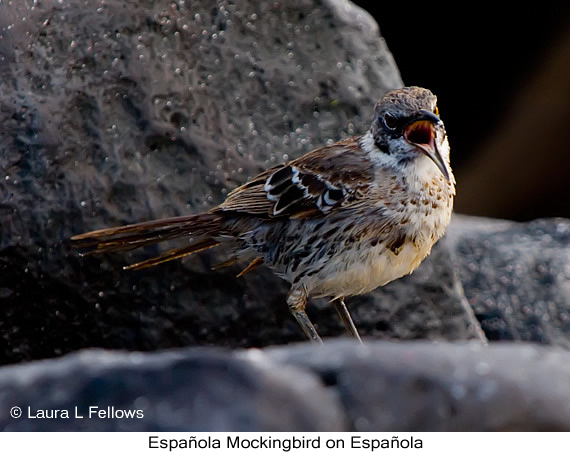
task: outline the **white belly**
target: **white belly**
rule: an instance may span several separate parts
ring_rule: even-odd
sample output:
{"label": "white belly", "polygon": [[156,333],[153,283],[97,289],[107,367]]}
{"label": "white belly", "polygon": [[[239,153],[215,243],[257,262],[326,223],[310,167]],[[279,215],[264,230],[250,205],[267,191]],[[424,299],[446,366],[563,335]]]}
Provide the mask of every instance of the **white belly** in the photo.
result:
{"label": "white belly", "polygon": [[431,249],[433,242],[429,241],[417,246],[409,242],[402,246],[397,255],[382,246],[372,247],[365,250],[357,250],[347,253],[341,258],[334,259],[323,270],[314,287],[307,287],[311,296],[328,296],[333,297],[357,295],[369,292],[392,281],[410,273],[415,270],[427,255]]}

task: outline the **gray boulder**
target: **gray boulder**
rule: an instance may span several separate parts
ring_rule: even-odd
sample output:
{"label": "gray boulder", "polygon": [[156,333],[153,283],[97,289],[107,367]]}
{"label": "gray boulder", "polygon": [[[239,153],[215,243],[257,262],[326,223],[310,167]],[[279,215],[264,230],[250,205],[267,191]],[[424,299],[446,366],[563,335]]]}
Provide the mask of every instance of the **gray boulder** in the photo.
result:
{"label": "gray boulder", "polygon": [[[153,354],[95,351],[85,351],[57,359],[21,365],[7,366],[0,370],[0,430],[5,431],[289,431],[293,430],[324,431],[344,430],[347,425],[340,405],[331,392],[323,386],[315,375],[287,365],[280,365],[278,369],[269,365],[266,359],[254,359],[253,351],[247,358],[239,354],[210,349],[191,349]],[[21,415],[16,417],[19,408]]]}
{"label": "gray boulder", "polygon": [[280,2],[242,1],[213,5],[209,2],[135,2],[109,1],[63,2],[48,0],[37,3],[3,2],[0,6],[0,149],[0,195],[2,209],[0,243],[0,295],[4,314],[0,319],[5,346],[0,347],[0,363],[51,357],[89,346],[137,350],[151,350],[190,344],[249,346],[304,340],[283,302],[288,287],[266,269],[236,281],[237,267],[215,273],[209,268],[225,257],[214,252],[144,272],[122,272],[123,265],[158,252],[154,249],[126,255],[82,259],[70,250],[69,237],[92,229],[200,211],[216,205],[232,189],[265,168],[298,156],[313,148],[367,129],[377,97],[403,83],[374,20],[362,9],[341,0]]}
{"label": "gray boulder", "polygon": [[272,359],[316,372],[326,384],[338,394],[354,430],[379,431],[568,431],[570,427],[570,353],[561,349],[535,346],[527,344],[494,344],[487,346],[475,343],[435,344],[418,341],[412,343],[368,342],[361,348],[347,341],[332,341],[319,350],[304,346],[272,348],[267,352]]}
{"label": "gray boulder", "polygon": [[[264,350],[230,351],[199,348],[157,353],[84,351],[61,358],[0,368],[0,431],[389,431],[569,431],[570,424],[570,354],[564,350],[525,344],[507,344],[447,343],[368,341],[360,345],[351,340],[328,340],[323,347],[310,344],[271,347]],[[125,418],[129,410],[135,418]]]}
{"label": "gray boulder", "polygon": [[544,219],[521,223],[456,215],[447,232],[444,244],[450,251],[450,259],[465,296],[488,340],[526,341],[560,346],[570,349],[570,219]]}

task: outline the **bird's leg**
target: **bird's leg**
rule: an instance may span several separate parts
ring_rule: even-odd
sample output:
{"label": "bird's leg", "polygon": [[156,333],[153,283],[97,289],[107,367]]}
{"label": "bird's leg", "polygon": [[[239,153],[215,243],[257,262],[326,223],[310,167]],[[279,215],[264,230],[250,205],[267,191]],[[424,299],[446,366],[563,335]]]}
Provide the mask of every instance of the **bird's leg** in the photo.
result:
{"label": "bird's leg", "polygon": [[291,290],[288,296],[287,301],[290,311],[295,318],[310,341],[313,342],[322,344],[322,340],[318,334],[314,326],[308,317],[305,311],[305,307],[307,302],[307,293],[301,288]]}
{"label": "bird's leg", "polygon": [[362,341],[353,321],[344,301],[344,297],[343,296],[332,299],[331,302],[334,306],[346,330],[350,336],[356,339],[362,344]]}

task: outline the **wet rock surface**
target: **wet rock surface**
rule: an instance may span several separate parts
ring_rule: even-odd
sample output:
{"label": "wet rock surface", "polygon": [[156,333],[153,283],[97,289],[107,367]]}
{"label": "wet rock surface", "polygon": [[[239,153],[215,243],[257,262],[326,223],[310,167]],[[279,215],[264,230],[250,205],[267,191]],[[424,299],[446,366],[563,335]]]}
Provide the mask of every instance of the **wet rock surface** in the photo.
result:
{"label": "wet rock surface", "polygon": [[221,201],[228,192],[262,170],[332,141],[367,130],[376,98],[402,83],[392,58],[372,18],[362,10],[342,1],[248,2],[219,2],[216,9],[208,2],[88,1],[80,3],[49,0],[38,3],[4,2],[0,5],[0,149],[0,209],[0,298],[2,302],[0,363],[54,357],[85,346],[148,351],[191,344],[254,346],[304,340],[285,305],[286,285],[266,269],[236,280],[239,266],[212,273],[211,266],[226,259],[216,251],[144,272],[122,272],[123,265],[159,252],[156,248],[128,255],[82,259],[70,250],[69,237],[92,229],[206,210]]}

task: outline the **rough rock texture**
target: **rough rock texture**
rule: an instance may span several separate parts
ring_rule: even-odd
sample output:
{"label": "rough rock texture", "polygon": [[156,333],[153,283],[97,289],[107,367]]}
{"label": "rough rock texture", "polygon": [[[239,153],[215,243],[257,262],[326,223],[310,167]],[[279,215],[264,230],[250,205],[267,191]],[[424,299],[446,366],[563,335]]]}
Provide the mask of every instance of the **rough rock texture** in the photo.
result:
{"label": "rough rock texture", "polygon": [[473,307],[476,317],[489,341],[504,340],[529,341],[544,344],[552,344],[570,348],[570,221],[566,219],[545,219],[524,223],[519,223],[471,217],[456,216],[447,232],[445,246],[451,250],[450,257],[468,302]]}
{"label": "rough rock texture", "polygon": [[[308,344],[272,347],[265,350],[227,351],[199,348],[153,354],[93,351],[85,351],[59,359],[3,367],[0,371],[0,431],[64,430],[149,431],[229,431],[250,430],[273,431],[347,430],[370,431],[546,431],[570,429],[570,353],[560,349],[524,344],[493,344],[488,347],[473,343],[437,344],[418,341],[403,343],[371,341],[362,346],[350,340],[329,340],[323,347]],[[108,411],[141,410],[143,418],[132,419],[88,417],[89,406]],[[70,419],[30,419],[27,407],[38,417],[38,410],[69,410]],[[11,418],[8,411],[17,405],[24,411],[19,419]],[[75,406],[84,419],[75,419]]]}
{"label": "rough rock texture", "polygon": [[121,272],[122,265],[144,255],[81,259],[69,250],[68,237],[91,229],[199,211],[219,203],[228,191],[263,169],[318,146],[367,129],[375,100],[386,91],[403,84],[374,20],[364,11],[341,0],[277,2],[251,1],[221,2],[213,9],[210,2],[101,1],[67,2],[49,1],[0,3],[0,195],[0,298],[2,302],[0,363],[54,356],[87,346],[146,350],[190,344],[262,345],[303,339],[283,302],[287,287],[266,270],[239,280],[232,278],[241,268],[215,273],[208,269],[224,257],[214,253],[140,273]]}

